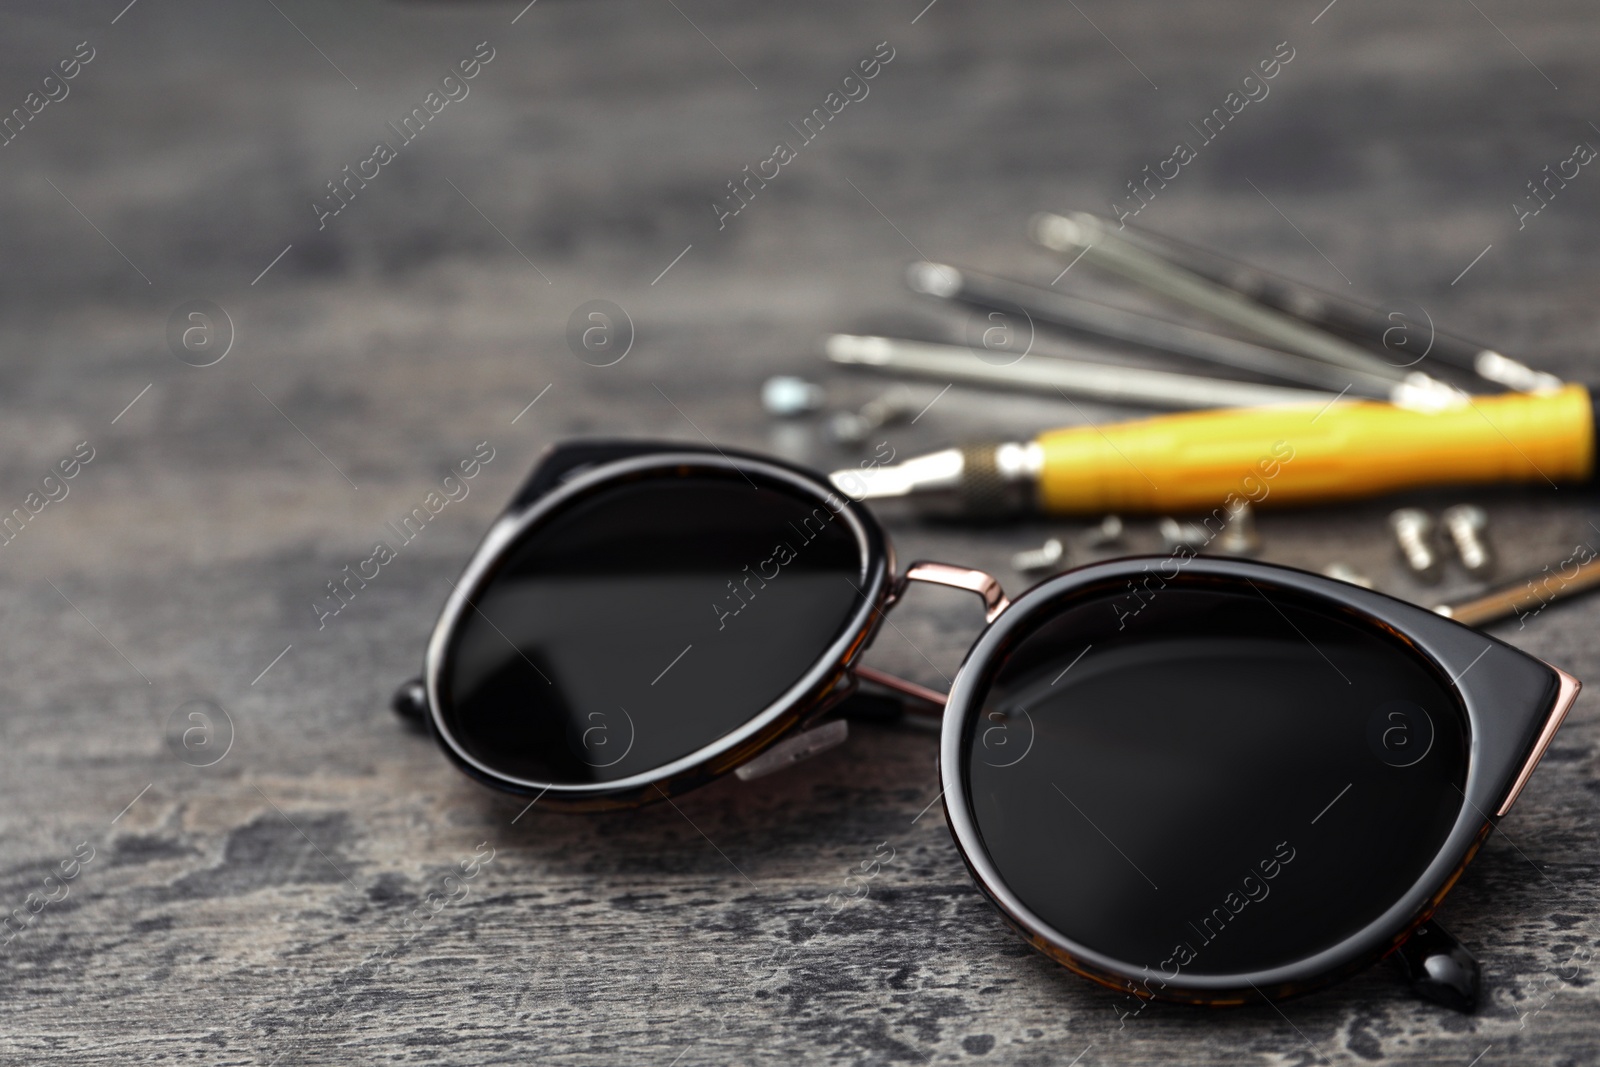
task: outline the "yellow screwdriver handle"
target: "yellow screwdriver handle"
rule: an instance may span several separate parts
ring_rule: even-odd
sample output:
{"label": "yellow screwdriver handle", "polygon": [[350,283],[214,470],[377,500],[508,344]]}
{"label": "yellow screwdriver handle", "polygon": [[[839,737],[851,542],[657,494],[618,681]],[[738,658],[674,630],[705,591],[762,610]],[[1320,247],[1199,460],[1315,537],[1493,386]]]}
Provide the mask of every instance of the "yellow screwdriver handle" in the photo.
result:
{"label": "yellow screwdriver handle", "polygon": [[1048,432],[1037,438],[1044,457],[1036,491],[1040,508],[1049,513],[1206,510],[1229,502],[1230,496],[1268,506],[1301,504],[1377,495],[1419,486],[1503,482],[1567,483],[1589,479],[1594,469],[1594,406],[1585,387],[1571,384],[1557,391],[1473,397],[1469,403],[1429,413],[1372,401],[1339,401],[1327,406],[1301,405],[1196,412],[1101,426],[1080,426]]}

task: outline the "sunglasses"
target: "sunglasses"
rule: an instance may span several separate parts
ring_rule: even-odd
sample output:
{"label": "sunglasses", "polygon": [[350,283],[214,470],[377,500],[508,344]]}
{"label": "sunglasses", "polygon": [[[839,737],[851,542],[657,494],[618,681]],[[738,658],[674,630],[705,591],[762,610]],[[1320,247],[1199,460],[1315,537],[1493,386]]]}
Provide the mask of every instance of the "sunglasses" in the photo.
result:
{"label": "sunglasses", "polygon": [[[1043,581],[1011,602],[985,572],[923,561],[898,574],[891,545],[871,513],[819,474],[755,454],[674,444],[581,441],[550,450],[484,539],[449,597],[426,650],[425,674],[396,693],[395,710],[428,728],[457,767],[487,786],[568,810],[620,809],[677,795],[731,772],[749,780],[844,741],[850,718],[883,718],[886,710],[939,716],[941,793],[950,831],[978,887],[1032,946],[1077,973],[1139,998],[1220,1005],[1306,993],[1392,955],[1419,994],[1464,1011],[1474,1007],[1479,981],[1475,959],[1430,917],[1524,785],[1579,692],[1575,678],[1480,632],[1374,591],[1281,566],[1187,555],[1122,559],[1085,566]],[[911,582],[957,587],[980,595],[987,623],[945,696],[857,663]]]}

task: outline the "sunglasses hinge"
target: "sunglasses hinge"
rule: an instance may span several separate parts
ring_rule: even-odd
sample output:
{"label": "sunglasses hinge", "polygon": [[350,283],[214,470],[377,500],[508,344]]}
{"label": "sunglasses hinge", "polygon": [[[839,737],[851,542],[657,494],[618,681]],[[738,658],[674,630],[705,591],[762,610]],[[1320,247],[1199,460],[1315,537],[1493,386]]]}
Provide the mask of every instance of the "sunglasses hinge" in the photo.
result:
{"label": "sunglasses hinge", "polygon": [[915,581],[961,589],[976,593],[984,600],[986,621],[992,623],[1010,604],[998,580],[987,572],[930,561],[918,561],[911,564],[903,576],[896,582],[894,599],[898,600],[910,582]]}

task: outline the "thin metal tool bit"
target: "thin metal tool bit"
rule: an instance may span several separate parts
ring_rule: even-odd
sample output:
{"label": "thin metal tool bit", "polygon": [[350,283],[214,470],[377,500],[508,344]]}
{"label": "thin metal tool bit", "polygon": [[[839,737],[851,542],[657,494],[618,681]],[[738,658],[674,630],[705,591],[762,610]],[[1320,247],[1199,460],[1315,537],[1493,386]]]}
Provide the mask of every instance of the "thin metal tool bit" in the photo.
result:
{"label": "thin metal tool bit", "polygon": [[1102,224],[1096,216],[1077,212],[1070,216],[1036,215],[1029,228],[1039,244],[1063,254],[1076,254],[1083,248],[1088,262],[1158,294],[1231,325],[1271,345],[1350,370],[1363,371],[1413,385],[1417,391],[1436,394],[1439,407],[1464,401],[1464,395],[1454,388],[1419,371],[1395,367],[1369,351],[1182,268],[1120,237],[1116,230]]}
{"label": "thin metal tool bit", "polygon": [[1396,402],[1403,391],[1402,374],[1382,374],[1333,366],[1325,362],[1049,289],[942,264],[919,262],[907,269],[908,284],[915,292],[1003,312],[1020,309],[1035,322],[1044,322],[1082,333],[1334,392],[1347,390],[1355,396]]}
{"label": "thin metal tool bit", "polygon": [[[1398,355],[1419,356],[1469,372],[1492,385],[1522,391],[1536,391],[1560,388],[1563,383],[1557,376],[1533,369],[1485,345],[1437,330],[1430,322],[1426,339],[1402,352],[1388,339],[1397,332],[1409,330],[1403,312],[1382,310],[1245,264],[1172,238],[1132,226],[1117,231],[1120,238],[1183,269],[1236,292],[1256,302],[1375,350],[1381,349]],[[1113,225],[1111,221],[1097,216],[1102,227]]]}
{"label": "thin metal tool bit", "polygon": [[1535,572],[1505,582],[1481,594],[1435,606],[1432,611],[1467,625],[1480,626],[1515,616],[1525,624],[1551,603],[1567,599],[1600,586],[1600,558],[1591,551],[1580,561],[1581,552],[1575,552],[1566,559]]}
{"label": "thin metal tool bit", "polygon": [[1179,409],[1274,406],[1288,404],[1325,405],[1332,394],[1320,391],[1234,381],[1079,360],[1033,353],[1005,366],[993,365],[975,357],[973,350],[963,346],[913,341],[885,337],[834,334],[825,343],[826,358],[835,363],[863,365],[934,380],[971,383],[1058,396],[1063,394],[1109,402]]}

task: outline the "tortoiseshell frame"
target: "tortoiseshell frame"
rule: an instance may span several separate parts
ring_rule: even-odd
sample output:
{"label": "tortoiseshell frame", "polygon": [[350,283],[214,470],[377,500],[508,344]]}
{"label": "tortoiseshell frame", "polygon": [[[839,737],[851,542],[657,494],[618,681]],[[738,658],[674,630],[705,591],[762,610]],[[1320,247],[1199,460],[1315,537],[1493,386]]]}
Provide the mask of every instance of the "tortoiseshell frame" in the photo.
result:
{"label": "tortoiseshell frame", "polygon": [[[1409,646],[1456,690],[1469,724],[1470,748],[1465,804],[1444,846],[1409,892],[1369,926],[1316,956],[1256,974],[1207,977],[1178,976],[1154,990],[1144,970],[1071,942],[1030,912],[1002,881],[987,855],[968,808],[963,740],[1007,651],[1033,622],[1068,599],[1121,588],[1153,566],[1172,566],[1172,557],[1134,557],[1089,565],[1045,580],[1010,603],[994,578],[982,572],[938,563],[916,562],[897,578],[892,545],[868,509],[842,495],[818,473],[748,452],[678,443],[595,441],[562,444],[548,451],[477,549],[446,604],[429,643],[424,678],[402,686],[394,706],[406,717],[425,722],[451,760],[468,775],[498,790],[535,798],[544,806],[575,812],[627,808],[681,794],[735,770],[833,714],[864,680],[928,705],[944,705],[940,757],[944,807],[957,847],[982,892],[997,906],[1005,920],[1039,951],[1090,980],[1133,995],[1215,1006],[1242,1004],[1253,993],[1276,999],[1306,993],[1352,974],[1402,947],[1428,920],[1498,820],[1508,811],[1578,694],[1576,679],[1493,638],[1407,603],[1339,581],[1270,564],[1199,557],[1186,559],[1171,582],[1254,582],[1266,592],[1307,599],[1362,626],[1376,627]],[[572,786],[516,780],[474,760],[452,739],[439,704],[440,676],[453,628],[519,535],[571,499],[630,478],[702,470],[745,470],[833,506],[856,534],[863,556],[861,599],[840,634],[805,677],[740,730],[664,767],[617,782]],[[966,656],[947,698],[857,663],[910,580],[963,588],[983,597],[987,626]],[[1454,944],[1435,926],[1421,942]]]}

